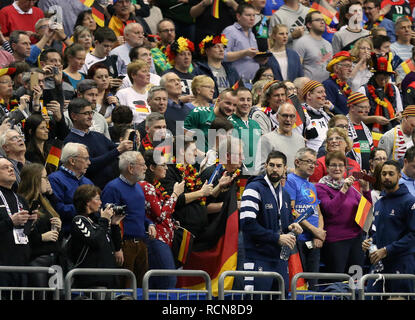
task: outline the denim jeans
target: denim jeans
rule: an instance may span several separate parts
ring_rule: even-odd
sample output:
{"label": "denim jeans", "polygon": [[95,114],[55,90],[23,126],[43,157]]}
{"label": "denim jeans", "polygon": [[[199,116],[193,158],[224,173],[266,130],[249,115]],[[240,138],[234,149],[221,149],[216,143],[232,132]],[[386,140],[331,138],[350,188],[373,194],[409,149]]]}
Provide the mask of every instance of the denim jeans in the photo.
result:
{"label": "denim jeans", "polygon": [[[157,239],[153,239],[147,241],[148,251],[149,269],[163,269],[176,270],[174,258],[170,247],[165,243]],[[176,276],[155,276],[149,278],[149,287],[152,289],[164,289],[175,288],[177,279]]]}

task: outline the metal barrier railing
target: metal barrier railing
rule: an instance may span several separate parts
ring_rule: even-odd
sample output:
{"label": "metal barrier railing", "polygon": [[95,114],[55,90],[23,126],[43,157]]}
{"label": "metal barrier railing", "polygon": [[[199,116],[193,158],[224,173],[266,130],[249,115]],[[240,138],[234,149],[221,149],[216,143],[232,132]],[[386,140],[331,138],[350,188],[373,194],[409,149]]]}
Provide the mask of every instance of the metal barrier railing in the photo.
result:
{"label": "metal barrier railing", "polygon": [[[49,291],[52,295],[52,300],[59,300],[59,286],[57,285],[46,287],[0,287],[0,301],[7,295],[6,299],[11,300],[44,300],[48,299],[47,294]],[[18,266],[0,266],[0,272],[33,274],[34,273],[45,273],[50,275],[50,277],[54,276],[56,281],[61,284],[63,283],[62,273],[59,273],[57,269],[50,267]]]}
{"label": "metal barrier railing", "polygon": [[367,292],[365,289],[365,283],[369,280],[376,280],[381,281],[390,280],[394,281],[399,280],[410,280],[414,281],[415,286],[415,275],[411,274],[367,274],[360,278],[357,284],[358,296],[359,300],[365,300],[366,297],[371,297],[372,301],[375,297],[384,298],[390,298],[394,297],[399,298],[408,297],[408,299],[411,297],[415,297],[415,292]]}
{"label": "metal barrier railing", "polygon": [[[159,300],[160,297],[166,298],[162,300],[178,300],[180,296],[186,295],[187,293],[187,298],[190,300],[189,294],[195,294],[197,299],[195,300],[199,300],[201,294],[205,295],[206,300],[212,300],[212,290],[211,279],[208,273],[202,270],[175,270],[157,269],[153,269],[146,272],[143,278],[142,286],[143,292],[143,300],[150,300],[150,293],[156,293],[156,300]],[[149,289],[149,278],[155,276],[170,276],[193,277],[200,277],[204,278],[206,285],[206,289],[202,290],[186,289]]]}
{"label": "metal barrier railing", "polygon": [[349,284],[353,283],[353,280],[351,276],[347,274],[335,273],[314,273],[304,272],[302,273],[298,273],[294,275],[291,281],[291,300],[297,300],[297,295],[307,296],[311,296],[315,301],[317,297],[325,298],[324,297],[332,298],[329,300],[333,300],[336,298],[348,298],[352,300],[356,300],[355,291],[350,289],[350,292],[335,292],[315,291],[311,291],[307,290],[305,291],[297,289],[297,282],[300,278],[305,279],[327,280],[331,280],[345,281]]}
{"label": "metal barrier railing", "polygon": [[[110,295],[110,299],[114,299],[117,295],[122,294],[131,293],[134,300],[137,300],[137,289],[136,278],[133,272],[127,269],[108,269],[86,268],[77,268],[79,269],[74,269],[68,272],[66,276],[64,281],[65,297],[66,300],[72,300],[72,292],[83,296],[85,292],[90,294],[90,299],[92,299],[93,294],[98,295],[102,298],[95,298],[98,299],[105,299],[109,293]],[[132,288],[128,289],[106,288],[101,287],[97,288],[72,288],[72,282],[74,277],[79,275],[98,276],[106,275],[117,276],[125,276],[130,278],[130,283],[132,284]]]}
{"label": "metal barrier railing", "polygon": [[[243,300],[247,297],[251,299],[251,300],[259,295],[262,301],[265,295],[271,299],[274,296],[279,296],[280,301],[285,299],[285,286],[283,277],[279,273],[275,272],[263,271],[225,271],[219,276],[218,287],[218,300],[225,300],[225,295],[230,294],[231,300],[234,300],[235,295],[240,295],[240,299]],[[273,278],[277,279],[278,283],[279,291],[264,291],[232,290],[224,290],[224,281],[227,276],[242,277],[266,277]]]}

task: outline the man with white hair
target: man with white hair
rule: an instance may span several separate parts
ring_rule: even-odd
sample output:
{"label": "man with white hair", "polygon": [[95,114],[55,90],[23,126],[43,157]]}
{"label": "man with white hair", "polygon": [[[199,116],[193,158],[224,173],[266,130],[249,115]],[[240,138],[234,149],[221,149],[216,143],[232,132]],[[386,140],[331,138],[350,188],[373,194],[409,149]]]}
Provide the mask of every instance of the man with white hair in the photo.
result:
{"label": "man with white hair", "polygon": [[84,144],[69,142],[63,147],[60,161],[61,165],[58,170],[49,175],[49,181],[56,199],[55,209],[60,215],[62,222],[62,229],[65,236],[69,235],[73,218],[77,213],[73,204],[73,195],[78,187],[84,184],[93,184],[92,181],[84,176],[85,173],[90,164],[88,148]]}
{"label": "man with white hair", "polygon": [[16,182],[14,187],[17,187],[20,182],[20,172],[25,164],[28,162],[25,158],[26,147],[24,137],[19,131],[12,129],[7,129],[0,137],[0,147],[2,151],[6,157],[13,165],[16,178]]}
{"label": "man with white hair", "polygon": [[138,23],[130,23],[125,26],[124,33],[124,37],[125,43],[119,46],[118,46],[111,50],[110,55],[116,55],[124,61],[127,66],[131,61],[129,55],[131,49],[138,46],[142,46],[144,42],[144,31],[142,25]]}
{"label": "man with white hair", "polygon": [[127,151],[120,155],[119,164],[120,176],[108,183],[102,191],[101,197],[103,205],[110,204],[114,204],[118,206],[125,206],[126,216],[123,221],[124,230],[122,251],[124,256],[124,263],[123,267],[132,271],[136,275],[137,283],[137,287],[141,287],[143,277],[148,268],[148,261],[146,240],[147,236],[147,231],[150,238],[154,238],[156,234],[156,230],[154,224],[145,216],[145,198],[144,193],[141,187],[137,182],[145,179],[145,173],[147,168],[142,154],[136,151]]}

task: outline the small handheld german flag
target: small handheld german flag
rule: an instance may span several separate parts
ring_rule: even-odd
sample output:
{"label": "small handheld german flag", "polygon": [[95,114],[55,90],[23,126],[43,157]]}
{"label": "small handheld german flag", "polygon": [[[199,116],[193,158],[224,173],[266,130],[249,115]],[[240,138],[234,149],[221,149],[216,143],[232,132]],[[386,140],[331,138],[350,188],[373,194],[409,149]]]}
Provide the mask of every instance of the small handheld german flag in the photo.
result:
{"label": "small handheld german flag", "polygon": [[63,144],[60,140],[54,139],[53,142],[46,160],[45,167],[48,167],[48,172],[51,172],[56,171],[59,166],[59,163],[62,151],[62,144]]}
{"label": "small handheld german flag", "polygon": [[364,226],[369,213],[372,206],[372,204],[362,195],[360,200],[359,203],[357,212],[355,218],[356,223],[363,229]]}
{"label": "small handheld german flag", "polygon": [[244,82],[243,83],[242,79],[239,79],[232,87],[233,90],[236,90],[241,87],[245,87]]}
{"label": "small handheld german flag", "polygon": [[182,227],[178,226],[174,231],[174,236],[172,246],[172,251],[174,256],[176,260],[176,263],[183,266],[186,262],[192,249],[193,242],[194,236],[191,232],[186,229]]}

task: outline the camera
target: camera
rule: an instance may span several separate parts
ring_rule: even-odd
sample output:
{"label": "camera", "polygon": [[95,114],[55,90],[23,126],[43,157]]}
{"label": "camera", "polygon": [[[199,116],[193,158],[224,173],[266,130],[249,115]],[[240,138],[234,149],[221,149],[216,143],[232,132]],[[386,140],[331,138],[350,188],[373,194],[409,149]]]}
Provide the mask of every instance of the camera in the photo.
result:
{"label": "camera", "polygon": [[125,211],[126,205],[119,206],[119,205],[112,204],[108,204],[107,206],[113,209],[114,215],[126,215],[126,209]]}

